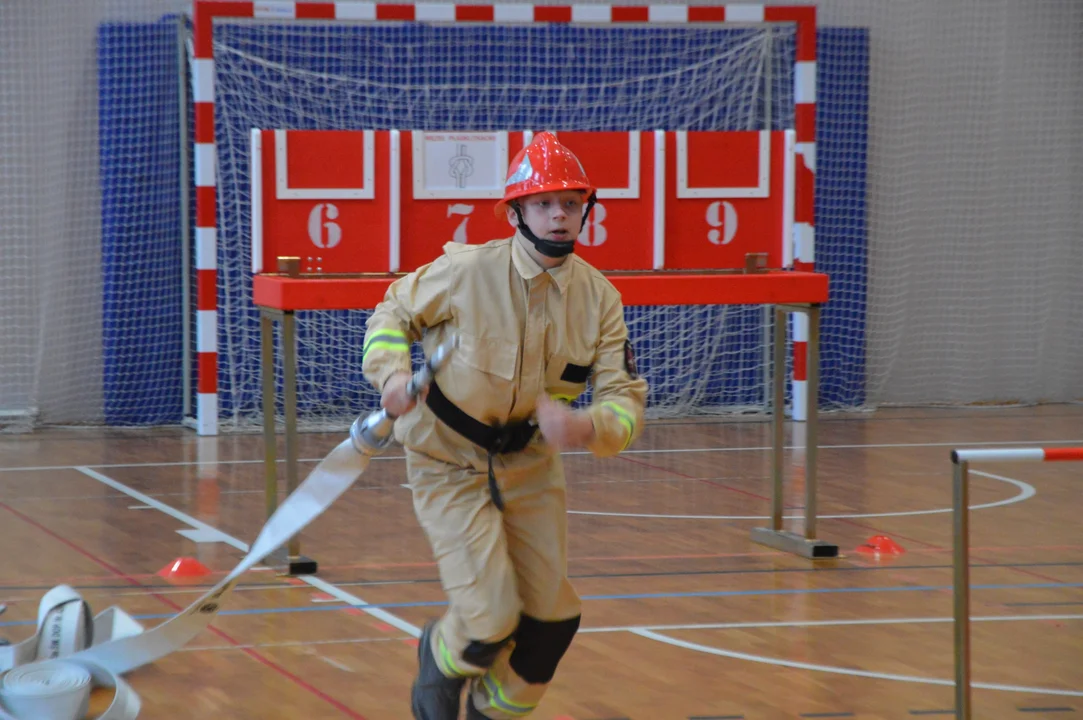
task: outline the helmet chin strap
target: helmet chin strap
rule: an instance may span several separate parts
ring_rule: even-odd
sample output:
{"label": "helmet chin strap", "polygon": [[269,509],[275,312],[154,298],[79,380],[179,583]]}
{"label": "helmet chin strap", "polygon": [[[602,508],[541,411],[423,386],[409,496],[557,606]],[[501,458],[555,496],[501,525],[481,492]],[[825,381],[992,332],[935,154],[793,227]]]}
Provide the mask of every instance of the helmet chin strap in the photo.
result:
{"label": "helmet chin strap", "polygon": [[[518,229],[534,246],[537,251],[543,255],[553,258],[562,258],[574,252],[576,243],[575,239],[559,242],[541,238],[535,235],[525,222],[518,201],[510,204],[515,210],[518,220]],[[596,202],[596,194],[592,193],[587,202],[580,228],[580,233],[585,226],[591,210]]]}

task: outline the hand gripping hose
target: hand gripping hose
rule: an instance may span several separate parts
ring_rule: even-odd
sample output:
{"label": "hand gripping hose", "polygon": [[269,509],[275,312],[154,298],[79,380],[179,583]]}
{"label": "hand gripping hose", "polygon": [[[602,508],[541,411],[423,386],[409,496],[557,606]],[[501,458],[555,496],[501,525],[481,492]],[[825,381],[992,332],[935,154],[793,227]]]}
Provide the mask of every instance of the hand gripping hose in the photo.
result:
{"label": "hand gripping hose", "polygon": [[[384,408],[363,418],[359,417],[351,424],[350,435],[357,452],[364,454],[376,454],[385,449],[392,440],[395,417]],[[458,336],[453,336],[436,348],[422,367],[413,375],[406,388],[409,398],[416,398],[420,392],[428,387],[436,373],[447,361],[458,346]]]}

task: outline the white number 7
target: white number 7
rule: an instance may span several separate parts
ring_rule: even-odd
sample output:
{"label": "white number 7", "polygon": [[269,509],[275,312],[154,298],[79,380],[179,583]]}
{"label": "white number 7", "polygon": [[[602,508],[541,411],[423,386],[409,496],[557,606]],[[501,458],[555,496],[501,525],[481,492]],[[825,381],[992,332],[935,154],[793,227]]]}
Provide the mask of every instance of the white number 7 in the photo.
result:
{"label": "white number 7", "polygon": [[[455,230],[452,239],[454,243],[467,244],[467,224],[470,217],[465,217]],[[475,206],[465,204],[450,204],[447,211],[449,219],[453,215],[462,215],[469,216],[472,212]]]}

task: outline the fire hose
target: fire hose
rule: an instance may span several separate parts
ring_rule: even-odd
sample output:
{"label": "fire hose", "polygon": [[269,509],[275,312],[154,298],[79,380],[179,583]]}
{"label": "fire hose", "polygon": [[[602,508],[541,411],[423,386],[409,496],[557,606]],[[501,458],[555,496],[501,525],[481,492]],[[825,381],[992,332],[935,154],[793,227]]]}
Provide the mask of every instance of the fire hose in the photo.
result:
{"label": "fire hose", "polygon": [[[121,609],[114,606],[91,618],[91,609],[75,589],[61,584],[45,594],[39,604],[36,634],[21,642],[0,647],[0,720],[79,720],[86,715],[93,687],[115,688],[113,700],[98,720],[135,720],[142,706],[139,697],[121,676],[180,649],[213,621],[242,575],[277,549],[328,509],[364,472],[372,458],[386,449],[392,440],[395,417],[384,408],[353,421],[348,437],[333,449],[268,519],[244,558],[222,580],[177,615],[149,630]],[[438,346],[407,384],[407,394],[415,399],[427,386],[458,345],[455,337]]]}

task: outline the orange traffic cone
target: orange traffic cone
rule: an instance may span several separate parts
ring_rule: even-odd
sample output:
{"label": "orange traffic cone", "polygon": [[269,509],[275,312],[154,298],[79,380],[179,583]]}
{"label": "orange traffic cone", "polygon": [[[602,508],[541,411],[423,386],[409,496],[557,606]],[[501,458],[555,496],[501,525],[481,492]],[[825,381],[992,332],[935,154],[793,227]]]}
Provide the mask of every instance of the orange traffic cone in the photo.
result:
{"label": "orange traffic cone", "polygon": [[888,536],[882,535],[877,535],[869,538],[866,543],[859,546],[855,549],[856,552],[866,554],[878,556],[887,555],[901,555],[906,551]]}
{"label": "orange traffic cone", "polygon": [[201,578],[211,574],[210,570],[196,559],[189,557],[181,557],[159,570],[157,574],[170,582],[179,583],[194,582]]}

